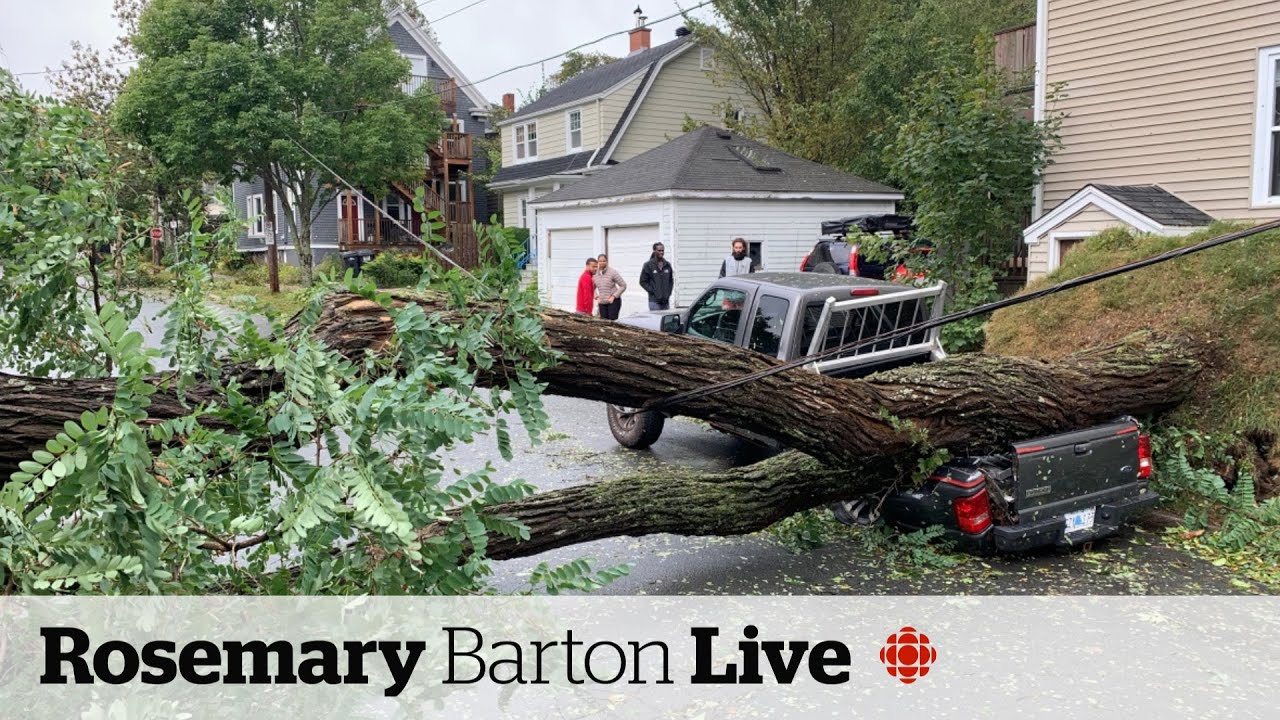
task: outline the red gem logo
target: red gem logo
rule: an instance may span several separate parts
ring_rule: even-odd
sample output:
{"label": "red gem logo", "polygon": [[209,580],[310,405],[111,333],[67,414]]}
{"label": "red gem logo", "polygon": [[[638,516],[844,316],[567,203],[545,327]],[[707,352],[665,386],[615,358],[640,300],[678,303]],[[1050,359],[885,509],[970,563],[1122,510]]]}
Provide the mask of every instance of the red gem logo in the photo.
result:
{"label": "red gem logo", "polygon": [[890,676],[895,677],[905,684],[911,684],[928,674],[930,667],[936,660],[936,651],[926,635],[909,626],[905,626],[889,637],[880,652],[880,658]]}

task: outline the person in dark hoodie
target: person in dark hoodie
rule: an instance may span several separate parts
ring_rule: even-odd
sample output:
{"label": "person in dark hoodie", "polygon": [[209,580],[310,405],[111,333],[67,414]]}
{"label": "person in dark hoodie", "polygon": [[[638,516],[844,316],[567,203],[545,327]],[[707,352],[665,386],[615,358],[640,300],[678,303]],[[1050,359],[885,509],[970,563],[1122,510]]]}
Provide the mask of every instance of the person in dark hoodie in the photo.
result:
{"label": "person in dark hoodie", "polygon": [[649,310],[668,310],[674,285],[672,265],[664,259],[665,249],[663,244],[659,242],[653,244],[651,258],[644,264],[640,277],[639,284],[648,294],[648,300]]}

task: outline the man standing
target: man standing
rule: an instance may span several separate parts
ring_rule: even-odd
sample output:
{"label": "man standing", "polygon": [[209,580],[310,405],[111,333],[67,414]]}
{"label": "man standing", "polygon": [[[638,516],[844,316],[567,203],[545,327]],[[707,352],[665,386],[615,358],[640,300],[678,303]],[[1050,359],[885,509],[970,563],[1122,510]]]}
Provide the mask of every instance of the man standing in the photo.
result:
{"label": "man standing", "polygon": [[621,295],[626,289],[626,284],[617,270],[609,266],[607,255],[601,253],[598,257],[597,269],[594,278],[595,295],[601,317],[610,320],[617,320],[621,309]]}
{"label": "man standing", "polygon": [[732,242],[732,253],[723,261],[719,277],[729,277],[753,273],[759,270],[759,266],[748,254],[748,246],[744,238],[735,238]]}
{"label": "man standing", "polygon": [[577,291],[576,312],[593,315],[595,308],[595,296],[594,277],[597,267],[597,262],[595,258],[587,258],[584,271],[579,279]]}
{"label": "man standing", "polygon": [[653,251],[650,260],[644,264],[639,282],[641,287],[648,293],[648,300],[649,310],[668,310],[671,294],[673,290],[673,272],[672,265],[664,260],[665,249],[663,244],[659,242],[652,246]]}

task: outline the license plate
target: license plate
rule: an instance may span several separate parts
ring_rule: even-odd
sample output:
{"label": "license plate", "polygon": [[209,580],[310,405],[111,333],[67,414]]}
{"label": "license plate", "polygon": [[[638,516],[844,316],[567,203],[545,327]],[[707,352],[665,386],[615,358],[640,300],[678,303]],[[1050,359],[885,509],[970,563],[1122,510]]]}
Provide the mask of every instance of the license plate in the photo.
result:
{"label": "license plate", "polygon": [[1067,514],[1065,518],[1066,523],[1065,528],[1066,533],[1078,532],[1092,528],[1094,524],[1095,514],[1096,508],[1090,508]]}

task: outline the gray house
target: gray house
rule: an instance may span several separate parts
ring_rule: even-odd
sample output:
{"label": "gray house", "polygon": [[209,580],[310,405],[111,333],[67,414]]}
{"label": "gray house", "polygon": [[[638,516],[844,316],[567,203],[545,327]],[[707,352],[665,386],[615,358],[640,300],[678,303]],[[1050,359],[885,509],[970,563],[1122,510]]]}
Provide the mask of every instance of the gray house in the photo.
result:
{"label": "gray house", "polygon": [[[490,104],[423,29],[401,8],[388,13],[389,35],[401,54],[411,61],[414,73],[404,89],[410,93],[429,82],[440,98],[443,110],[451,122],[436,145],[425,148],[428,168],[422,180],[428,207],[441,211],[446,226],[442,231],[458,262],[474,262],[476,241],[472,224],[477,218],[483,221],[499,208],[489,208],[487,189],[473,186],[471,174],[485,171],[488,157],[474,139],[488,133]],[[326,255],[353,250],[378,250],[400,246],[417,247],[417,242],[366,201],[349,192],[341,192],[317,211],[312,228],[312,247],[315,262],[320,262]],[[259,177],[249,182],[233,182],[232,191],[236,212],[248,220],[249,227],[239,240],[239,251],[264,256],[266,247],[263,204],[263,183]],[[417,233],[421,234],[421,221],[412,210],[413,187],[398,186],[376,192],[365,190],[365,197],[386,196],[380,201],[381,209]],[[277,242],[285,262],[296,265],[298,261],[287,222],[277,221]],[[281,202],[276,200],[276,216],[283,217]]]}

